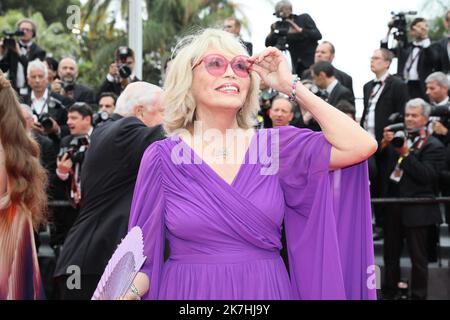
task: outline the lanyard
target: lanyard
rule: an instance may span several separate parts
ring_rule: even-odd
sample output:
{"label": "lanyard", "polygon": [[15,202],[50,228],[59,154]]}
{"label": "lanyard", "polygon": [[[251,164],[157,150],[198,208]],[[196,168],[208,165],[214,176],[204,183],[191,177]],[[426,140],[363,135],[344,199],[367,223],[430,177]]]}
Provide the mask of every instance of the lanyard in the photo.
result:
{"label": "lanyard", "polygon": [[[406,69],[406,75],[409,79],[409,74],[415,62],[418,58],[423,48],[421,47],[420,47],[416,55],[410,59],[407,60],[411,60],[410,64],[409,65]],[[416,47],[415,46],[411,52],[411,57],[413,53],[413,52]]]}

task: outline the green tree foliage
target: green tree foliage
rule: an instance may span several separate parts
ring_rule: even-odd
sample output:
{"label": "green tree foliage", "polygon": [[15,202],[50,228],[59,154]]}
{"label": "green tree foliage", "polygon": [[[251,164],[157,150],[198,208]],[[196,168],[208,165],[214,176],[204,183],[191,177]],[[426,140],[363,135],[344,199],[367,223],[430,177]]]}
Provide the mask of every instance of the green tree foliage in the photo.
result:
{"label": "green tree foliage", "polygon": [[35,12],[41,12],[46,22],[50,24],[56,22],[65,23],[67,8],[71,5],[80,5],[80,0],[32,0],[34,1],[26,0],[1,0],[1,9],[5,12],[12,10],[17,10],[21,12],[24,16],[28,17],[32,16]]}
{"label": "green tree foliage", "polygon": [[424,0],[424,5],[423,3],[422,9],[419,15],[427,18],[429,26],[429,35],[431,40],[438,40],[442,38],[447,36],[448,31],[445,27],[444,22],[444,18],[445,14],[450,7],[450,0]]}

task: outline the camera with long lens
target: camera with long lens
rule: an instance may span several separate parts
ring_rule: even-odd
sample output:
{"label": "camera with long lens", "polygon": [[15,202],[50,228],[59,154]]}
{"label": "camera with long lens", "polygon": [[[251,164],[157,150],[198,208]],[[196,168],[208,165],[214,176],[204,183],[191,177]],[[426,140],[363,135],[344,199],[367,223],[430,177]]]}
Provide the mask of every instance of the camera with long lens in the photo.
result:
{"label": "camera with long lens", "polygon": [[105,111],[100,111],[102,112],[98,112],[93,115],[93,122],[95,127],[101,126],[102,125],[110,119],[110,117],[109,113]]}
{"label": "camera with long lens", "polygon": [[59,159],[62,159],[67,152],[68,156],[74,164],[76,163],[80,163],[80,165],[83,161],[90,142],[88,136],[75,136],[71,141],[69,145],[69,147],[64,147],[60,149],[58,156]]}
{"label": "camera with long lens", "polygon": [[22,37],[24,34],[24,32],[20,30],[12,31],[5,30],[4,29],[3,34],[5,37],[3,41],[3,45],[5,49],[10,49],[14,50],[16,47],[16,42],[15,37]]}
{"label": "camera with long lens", "polygon": [[131,68],[127,65],[126,60],[129,55],[129,52],[127,47],[119,47],[118,52],[118,58],[120,62],[117,66],[118,68],[119,74],[121,78],[125,79],[131,76],[132,72]]}
{"label": "camera with long lens", "polygon": [[391,12],[392,17],[388,24],[389,29],[396,29],[396,31],[392,34],[394,35],[394,39],[398,41],[403,44],[407,44],[407,23],[406,16],[409,15],[416,15],[418,11],[410,11],[406,12],[398,12],[400,13]]}

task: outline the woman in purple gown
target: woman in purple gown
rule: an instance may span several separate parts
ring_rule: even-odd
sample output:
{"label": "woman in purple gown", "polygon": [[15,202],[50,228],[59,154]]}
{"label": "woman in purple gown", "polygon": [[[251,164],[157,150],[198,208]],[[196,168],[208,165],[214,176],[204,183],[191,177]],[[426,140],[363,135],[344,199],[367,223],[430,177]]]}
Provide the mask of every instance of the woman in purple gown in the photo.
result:
{"label": "woman in purple gown", "polygon": [[[226,32],[208,29],[185,39],[180,44],[165,83],[165,128],[170,138],[152,144],[143,156],[134,194],[129,227],[139,226],[143,230],[146,261],[125,298],[174,299],[375,299],[374,263],[366,160],[377,148],[376,142],[351,119],[311,93],[297,80],[293,80],[287,62],[279,50],[271,47],[249,59],[241,43]],[[315,117],[324,132],[288,127],[254,131],[252,120],[258,109],[259,77],[273,88],[297,101]],[[280,256],[282,224],[284,220],[290,273]],[[169,243],[170,256],[164,261],[165,246]]]}

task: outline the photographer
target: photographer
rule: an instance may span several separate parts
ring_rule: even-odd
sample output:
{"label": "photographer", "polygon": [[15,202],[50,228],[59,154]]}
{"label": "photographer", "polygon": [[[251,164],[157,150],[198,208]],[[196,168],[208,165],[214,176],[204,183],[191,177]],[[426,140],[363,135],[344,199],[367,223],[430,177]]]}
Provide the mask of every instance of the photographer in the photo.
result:
{"label": "photographer", "polygon": [[[387,166],[389,170],[383,179],[388,186],[388,197],[432,198],[438,195],[438,182],[439,174],[445,165],[445,158],[444,147],[440,141],[429,134],[426,128],[431,110],[430,105],[420,98],[415,98],[407,102],[404,113],[405,117],[403,128],[400,124],[388,126],[384,130],[381,145],[382,153],[387,159]],[[429,254],[428,239],[431,227],[442,222],[439,204],[394,204],[387,207],[384,225],[384,246],[385,280],[383,287],[383,292],[387,298],[394,298],[398,292],[397,285],[400,280],[400,261],[403,239],[403,235],[405,235],[412,263],[411,299],[427,299],[428,271],[428,258]]]}
{"label": "photographer", "polygon": [[115,53],[115,62],[110,65],[108,74],[105,80],[101,86],[99,92],[98,96],[105,92],[114,92],[118,97],[128,84],[139,80],[134,73],[135,60],[134,51],[130,48],[122,46],[117,49]]}
{"label": "photographer", "polygon": [[46,64],[39,60],[34,60],[28,64],[27,75],[27,81],[32,91],[26,95],[21,97],[23,103],[29,105],[32,109],[35,116],[35,124],[34,129],[46,135],[54,141],[56,152],[59,148],[59,143],[60,139],[69,133],[66,123],[67,119],[67,111],[65,106],[71,102],[64,97],[50,91],[48,87],[48,70]]}
{"label": "photographer", "polygon": [[68,57],[63,59],[59,62],[58,69],[58,73],[59,79],[55,80],[52,86],[52,91],[60,94],[76,102],[84,102],[92,106],[95,103],[94,98],[94,91],[86,86],[76,83],[76,81],[78,74],[78,67],[76,61],[72,58]]}
{"label": "photographer", "polygon": [[267,37],[265,43],[266,47],[273,46],[283,51],[288,50],[290,54],[292,63],[292,72],[300,75],[312,65],[314,61],[314,55],[318,42],[322,38],[321,34],[312,18],[307,14],[296,15],[292,13],[292,4],[288,1],[281,1],[276,4],[274,16],[282,19],[271,25],[271,32]]}
{"label": "photographer", "polygon": [[61,139],[61,147],[57,159],[57,167],[56,172],[57,178],[55,182],[55,200],[69,200],[71,207],[61,207],[55,208],[53,217],[54,229],[51,238],[51,245],[55,248],[57,253],[59,248],[64,242],[66,235],[76,219],[81,200],[80,180],[81,174],[81,166],[83,162],[85,153],[89,145],[89,137],[93,131],[92,120],[93,113],[89,105],[79,102],[74,104],[69,108],[67,124],[71,134]]}
{"label": "photographer", "polygon": [[[13,32],[3,31],[3,35],[7,36],[0,41],[0,67],[3,72],[8,72],[13,86],[20,95],[28,95],[28,89],[26,81],[26,75],[28,63],[36,59],[44,60],[46,52],[37,45],[33,40],[36,36],[37,32],[37,28],[33,21],[26,19],[22,19],[16,23],[16,31]],[[15,41],[15,37],[19,37],[19,41]]]}
{"label": "photographer", "polygon": [[93,123],[95,127],[101,126],[111,120],[116,120],[114,114],[117,98],[115,94],[110,92],[106,92],[101,94],[98,102],[98,112],[94,114],[93,119]]}
{"label": "photographer", "polygon": [[[160,101],[162,91],[159,87],[143,82],[138,82],[129,85],[118,99],[116,113],[118,119],[96,129],[91,137],[91,144],[83,165],[82,180],[82,203],[79,217],[73,226],[66,240],[62,253],[57,262],[55,277],[58,277],[63,299],[90,299],[110,258],[122,238],[126,235],[132,198],[140,163],[142,156],[149,145],[165,137],[161,126],[163,110]],[[72,290],[66,286],[68,268],[71,264],[81,267],[81,288]]]}
{"label": "photographer", "polygon": [[449,144],[450,140],[449,127],[449,120],[450,116],[449,111],[450,106],[448,92],[449,86],[447,76],[441,72],[436,72],[429,75],[426,80],[427,95],[433,107],[432,114],[433,117],[432,126],[433,135],[437,137],[445,145]]}
{"label": "photographer", "polygon": [[[406,36],[402,37],[403,41],[398,43],[397,47],[390,49],[398,59],[397,74],[404,80],[408,87],[408,91],[410,98],[418,98],[427,99],[425,92],[425,79],[434,70],[434,58],[432,49],[430,46],[431,42],[428,35],[428,24],[425,18],[418,17],[413,20],[410,26],[410,35],[413,41],[408,43]],[[389,23],[389,32],[395,25],[398,30],[403,30],[406,34],[406,21],[402,12],[400,18],[395,15],[394,20]],[[388,48],[387,38],[381,42],[381,48]]]}

